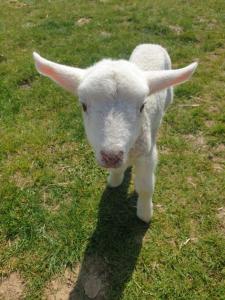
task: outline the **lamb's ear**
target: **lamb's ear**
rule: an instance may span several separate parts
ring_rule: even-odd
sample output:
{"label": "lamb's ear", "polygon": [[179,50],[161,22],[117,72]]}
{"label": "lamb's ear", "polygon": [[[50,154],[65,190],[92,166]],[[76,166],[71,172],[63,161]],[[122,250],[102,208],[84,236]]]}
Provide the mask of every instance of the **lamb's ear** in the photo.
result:
{"label": "lamb's ear", "polygon": [[198,64],[197,62],[191,64],[184,68],[173,70],[152,71],[147,71],[145,72],[145,76],[146,76],[149,88],[151,94],[158,92],[171,86],[174,86],[182,83],[188,80],[194,72]]}
{"label": "lamb's ear", "polygon": [[34,61],[35,59],[35,64],[37,71],[41,74],[50,78],[66,90],[76,95],[78,87],[85,73],[85,70],[78,68],[71,67],[52,62],[43,58],[38,54],[35,51],[33,54]]}

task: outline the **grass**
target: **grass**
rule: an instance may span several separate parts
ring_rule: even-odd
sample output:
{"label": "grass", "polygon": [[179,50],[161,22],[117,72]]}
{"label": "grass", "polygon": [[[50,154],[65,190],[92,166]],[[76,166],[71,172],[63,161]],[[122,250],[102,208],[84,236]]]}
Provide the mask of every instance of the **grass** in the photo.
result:
{"label": "grass", "polygon": [[[0,267],[2,278],[13,272],[18,272],[25,283],[23,294],[26,299],[41,299],[45,293],[46,287],[53,278],[59,277],[68,269],[81,265],[77,280],[71,293],[77,299],[84,299],[81,286],[84,274],[90,272],[90,257],[104,284],[105,299],[186,299],[224,299],[225,291],[225,220],[224,184],[225,142],[225,100],[224,78],[225,56],[225,35],[224,0],[197,1],[116,1],[86,1],[2,0],[0,4],[0,212]],[[174,67],[181,67],[199,58],[199,67],[191,82],[176,88],[175,100],[166,115],[159,134],[159,163],[157,171],[157,182],[154,196],[155,214],[149,229],[135,217],[136,196],[133,192],[133,180],[129,171],[124,185],[114,191],[106,188],[106,173],[96,165],[92,152],[85,138],[80,109],[77,100],[46,79],[38,75],[34,67],[31,54],[35,50],[40,52],[43,56],[61,63],[85,67],[104,57],[128,58],[134,47],[143,42],[158,43],[166,47],[171,55]]]}

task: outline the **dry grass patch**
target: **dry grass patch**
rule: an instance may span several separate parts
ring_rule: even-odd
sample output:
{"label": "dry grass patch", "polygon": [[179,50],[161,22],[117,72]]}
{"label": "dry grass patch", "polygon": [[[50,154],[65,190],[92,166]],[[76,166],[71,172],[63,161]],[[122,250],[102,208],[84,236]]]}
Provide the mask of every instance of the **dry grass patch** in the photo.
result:
{"label": "dry grass patch", "polygon": [[160,213],[164,213],[166,210],[165,206],[159,203],[158,203],[154,205],[154,208]]}
{"label": "dry grass patch", "polygon": [[187,182],[192,188],[196,189],[197,185],[197,184],[192,176],[188,176],[187,178]]}
{"label": "dry grass patch", "polygon": [[15,184],[15,186],[21,189],[22,189],[33,186],[34,182],[33,178],[30,176],[25,176],[19,171],[18,171],[13,174],[15,175],[12,175],[10,181],[11,179],[11,182]]}
{"label": "dry grass patch", "polygon": [[179,35],[183,33],[183,31],[184,31],[182,27],[177,25],[169,25],[169,29],[175,33],[175,34],[179,36]]}
{"label": "dry grass patch", "polygon": [[75,23],[79,26],[83,26],[90,23],[91,21],[91,19],[86,17],[82,17],[84,18],[81,18]]}
{"label": "dry grass patch", "polygon": [[194,219],[190,219],[190,220],[189,224],[190,228],[189,232],[191,241],[193,242],[197,242],[199,238],[198,237],[199,235],[198,230],[199,226],[198,222]]}
{"label": "dry grass patch", "polygon": [[224,169],[220,164],[216,163],[214,163],[213,166],[214,171],[221,173],[225,170]]}
{"label": "dry grass patch", "polygon": [[217,218],[219,219],[220,223],[222,229],[224,234],[225,234],[225,209],[224,207],[220,207],[219,209],[218,207]]}
{"label": "dry grass patch", "polygon": [[206,120],[205,122],[205,126],[208,128],[210,128],[214,126],[215,125],[215,121],[213,120]]}
{"label": "dry grass patch", "polygon": [[7,1],[8,3],[9,4],[14,8],[23,8],[27,6],[28,6],[28,4],[18,0],[11,0]]}
{"label": "dry grass patch", "polygon": [[219,106],[212,105],[210,106],[209,106],[207,110],[209,113],[216,114],[220,114],[221,111],[220,110]]}
{"label": "dry grass patch", "polygon": [[211,157],[210,157],[212,164],[213,169],[216,171],[221,173],[224,172],[225,164],[225,160],[223,154],[224,156],[224,146],[225,145],[221,144],[214,149],[213,148],[213,153]]}
{"label": "dry grass patch", "polygon": [[225,154],[225,144],[219,144],[214,151],[216,153],[218,153]]}
{"label": "dry grass patch", "polygon": [[105,38],[109,38],[113,35],[111,33],[106,31],[102,31],[100,34],[101,37]]}
{"label": "dry grass patch", "polygon": [[[60,199],[60,203],[56,202],[55,199],[54,194],[49,190],[47,189],[53,187],[53,186],[52,184],[51,186],[44,188],[42,194],[42,204],[44,208],[53,214],[57,213],[60,211],[61,203],[69,205],[71,202],[72,204],[72,195],[68,192],[62,195],[62,199]],[[62,186],[59,182],[57,185],[57,182],[54,186]],[[64,186],[68,186],[67,185],[63,185]]]}

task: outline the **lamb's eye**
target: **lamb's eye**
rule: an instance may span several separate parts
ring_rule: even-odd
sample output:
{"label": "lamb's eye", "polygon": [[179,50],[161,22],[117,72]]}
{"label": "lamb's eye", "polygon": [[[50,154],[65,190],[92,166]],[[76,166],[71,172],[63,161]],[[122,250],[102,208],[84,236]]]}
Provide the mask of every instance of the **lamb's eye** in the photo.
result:
{"label": "lamb's eye", "polygon": [[142,104],[140,108],[140,112],[142,112],[144,108],[144,105],[146,104]]}
{"label": "lamb's eye", "polygon": [[87,105],[83,103],[82,102],[82,107],[84,112],[88,111],[87,110]]}

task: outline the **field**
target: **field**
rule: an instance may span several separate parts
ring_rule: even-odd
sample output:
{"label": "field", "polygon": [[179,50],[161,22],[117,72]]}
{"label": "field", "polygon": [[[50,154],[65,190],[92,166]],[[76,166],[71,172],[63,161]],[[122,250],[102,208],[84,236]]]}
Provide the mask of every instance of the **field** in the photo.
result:
{"label": "field", "polygon": [[[225,75],[225,0],[174,1],[100,0],[54,1],[38,0],[0,0],[0,274],[0,299],[71,299],[80,300],[93,298],[98,300],[201,299],[225,299]],[[128,59],[134,47],[141,43],[156,43],[166,47],[171,56],[174,68],[182,67],[194,61],[199,60],[199,66],[191,81],[175,88],[175,98],[166,115],[158,136],[159,162],[157,170],[157,181],[154,196],[154,217],[149,227],[136,218],[136,195],[134,191],[132,172],[128,170],[124,184],[115,190],[106,187],[106,172],[97,166],[91,148],[87,143],[82,122],[81,109],[76,99],[36,72],[31,54],[35,50],[48,59],[70,65],[86,67],[104,57]]]}

